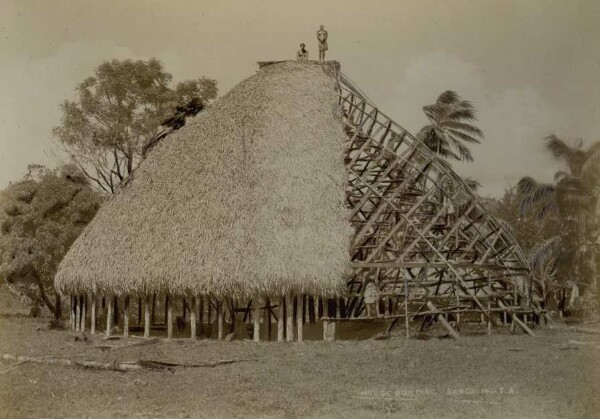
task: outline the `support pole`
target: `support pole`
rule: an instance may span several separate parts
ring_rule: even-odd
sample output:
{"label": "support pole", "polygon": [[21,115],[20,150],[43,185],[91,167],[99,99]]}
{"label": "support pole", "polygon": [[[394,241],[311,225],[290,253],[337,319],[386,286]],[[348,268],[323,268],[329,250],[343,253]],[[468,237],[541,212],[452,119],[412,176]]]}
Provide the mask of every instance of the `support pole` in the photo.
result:
{"label": "support pole", "polygon": [[86,308],[85,295],[81,295],[80,298],[80,331],[85,332],[86,316]]}
{"label": "support pole", "polygon": [[286,325],[286,342],[294,342],[294,323],[293,319],[294,315],[294,298],[293,294],[287,294],[286,297],[286,310],[287,314]]}
{"label": "support pole", "polygon": [[196,318],[197,302],[197,297],[193,296],[191,299],[190,317],[191,337],[192,341],[197,339]]}
{"label": "support pole", "polygon": [[91,309],[90,318],[91,316],[90,322],[91,334],[95,334],[96,332],[96,302],[97,298],[96,295],[92,294],[91,297]]}
{"label": "support pole", "polygon": [[79,296],[76,295],[74,298],[74,313],[75,331],[80,331],[80,315],[81,315],[80,311]]}
{"label": "support pole", "polygon": [[283,296],[279,296],[278,307],[277,330],[277,341],[281,343],[284,339],[284,330],[285,304],[285,300]]}
{"label": "support pole", "polygon": [[207,337],[210,338],[212,333],[212,324],[211,326],[212,320],[212,308],[213,310],[212,303],[212,297],[207,295]]}
{"label": "support pole", "polygon": [[70,325],[71,329],[75,330],[75,314],[74,301],[74,297],[75,296],[71,295],[70,300]]}
{"label": "support pole", "polygon": [[151,323],[150,300],[150,296],[149,295],[145,295],[144,300],[144,337],[149,339],[150,335]]}
{"label": "support pole", "polygon": [[[326,341],[331,342],[335,340],[336,326],[336,321],[323,320],[323,340]],[[329,298],[323,298],[323,317],[327,318],[330,317],[330,313],[333,312],[335,318],[336,309],[331,305],[336,303],[336,298],[331,299]]]}
{"label": "support pole", "polygon": [[297,338],[298,342],[302,342],[303,340],[303,334],[304,312],[304,299],[302,294],[298,294],[297,299]]}
{"label": "support pole", "polygon": [[113,302],[113,298],[108,297],[110,298],[107,298],[107,305],[106,332],[106,336],[110,336],[112,331],[113,325],[113,309],[114,311]]}
{"label": "support pole", "polygon": [[[535,336],[532,330],[518,318],[517,314],[513,312],[510,313],[512,320],[513,325],[515,323],[521,327],[529,336],[533,337]],[[506,308],[506,307],[503,302],[499,300],[498,305],[502,308]]]}
{"label": "support pole", "polygon": [[204,298],[202,295],[198,296],[198,311],[199,317],[198,321],[200,328],[200,333],[202,334],[205,330],[203,325],[204,317]]}
{"label": "support pole", "polygon": [[224,336],[224,309],[223,304],[221,300],[218,300],[217,305],[217,318],[218,336],[218,340],[223,340]]}
{"label": "support pole", "polygon": [[319,316],[319,300],[320,300],[318,296],[314,296],[313,298],[314,304],[314,321],[315,323],[318,322]]}
{"label": "support pole", "polygon": [[[452,338],[456,340],[460,340],[460,336],[459,335],[450,325],[443,315],[439,314],[437,316],[437,320],[441,323],[448,332]],[[433,311],[437,311],[437,309],[435,305],[430,301],[428,301],[427,304],[428,308]]]}
{"label": "support pole", "polygon": [[252,302],[252,310],[253,332],[253,338],[254,342],[260,342],[260,306],[262,302],[262,298],[258,297],[255,297]]}
{"label": "support pole", "polygon": [[172,298],[169,297],[171,297],[168,293],[166,297],[167,318],[166,323],[167,321],[167,338],[170,339],[173,337],[173,315]]}
{"label": "support pole", "polygon": [[137,315],[137,324],[138,326],[141,325],[142,309],[142,301],[141,297],[138,296],[138,303],[137,310],[138,308]]}
{"label": "support pole", "polygon": [[123,317],[123,335],[126,339],[129,335],[129,317],[130,299],[129,295],[124,296]]}
{"label": "support pole", "polygon": [[270,298],[267,297],[265,300],[265,307],[263,319],[266,329],[266,340],[271,342],[272,336],[271,313],[271,302]]}

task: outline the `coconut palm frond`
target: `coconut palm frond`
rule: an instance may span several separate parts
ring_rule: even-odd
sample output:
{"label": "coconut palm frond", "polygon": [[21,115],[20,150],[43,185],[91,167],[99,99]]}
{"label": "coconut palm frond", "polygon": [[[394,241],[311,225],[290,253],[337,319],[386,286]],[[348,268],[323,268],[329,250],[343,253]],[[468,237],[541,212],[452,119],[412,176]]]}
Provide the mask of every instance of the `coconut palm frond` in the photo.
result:
{"label": "coconut palm frond", "polygon": [[440,122],[440,126],[447,129],[459,130],[478,137],[483,137],[484,135],[482,130],[475,126],[471,124],[466,123],[453,120],[445,120]]}
{"label": "coconut palm frond", "polygon": [[561,139],[556,136],[557,135],[552,134],[552,135],[546,137],[545,142],[546,148],[552,153],[554,157],[558,159],[567,158],[573,155],[574,150]]}
{"label": "coconut palm frond", "polygon": [[427,117],[430,121],[430,122],[435,123],[439,121],[442,117],[445,110],[445,108],[435,104],[431,105],[428,105],[423,107],[423,111]]}
{"label": "coconut palm frond", "polygon": [[532,177],[525,177],[520,180],[517,186],[518,193],[522,196],[521,202],[519,206],[521,215],[523,215],[529,211],[533,207],[541,203],[544,205],[548,204],[555,192],[556,188],[552,185],[538,183]]}
{"label": "coconut palm frond", "polygon": [[452,129],[447,129],[446,131],[453,136],[457,137],[461,140],[466,141],[464,142],[479,144],[480,140],[471,135],[468,134],[463,132]]}
{"label": "coconut palm frond", "polygon": [[477,192],[481,187],[481,183],[475,179],[474,179],[470,177],[467,177],[463,179],[464,181],[467,185],[472,191]]}
{"label": "coconut palm frond", "polygon": [[450,137],[453,146],[458,152],[461,161],[472,162],[473,160],[472,154],[471,154],[470,150],[459,141],[452,137]]}
{"label": "coconut palm frond", "polygon": [[581,175],[583,180],[594,189],[600,188],[600,141],[591,147],[590,151],[594,150],[589,155],[582,168]]}
{"label": "coconut palm frond", "polygon": [[451,90],[447,90],[439,95],[436,101],[436,104],[447,105],[457,102],[460,98],[460,97],[456,92]]}
{"label": "coconut palm frond", "polygon": [[475,121],[477,120],[475,111],[476,110],[462,107],[452,108],[444,115],[444,119],[455,120],[462,120]]}
{"label": "coconut palm frond", "polygon": [[547,217],[554,217],[559,215],[558,205],[555,200],[549,199],[543,204],[539,208],[536,215],[538,220],[541,220]]}
{"label": "coconut palm frond", "polygon": [[517,190],[519,194],[528,194],[532,191],[537,188],[538,183],[531,177],[524,177],[518,182],[517,186]]}
{"label": "coconut palm frond", "polygon": [[533,270],[537,269],[551,259],[560,255],[560,251],[562,247],[563,241],[561,236],[557,235],[546,240],[531,250],[529,256],[529,263]]}

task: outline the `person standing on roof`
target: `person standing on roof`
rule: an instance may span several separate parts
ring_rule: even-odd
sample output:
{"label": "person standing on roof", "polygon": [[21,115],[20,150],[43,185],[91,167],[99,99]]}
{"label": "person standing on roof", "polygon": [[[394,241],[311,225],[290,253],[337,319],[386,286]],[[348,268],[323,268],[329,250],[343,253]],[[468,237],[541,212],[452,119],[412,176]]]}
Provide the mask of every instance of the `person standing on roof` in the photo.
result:
{"label": "person standing on roof", "polygon": [[324,25],[320,25],[320,27],[317,33],[318,44],[319,48],[319,61],[321,62],[325,61],[325,53],[328,49],[327,38],[328,40],[328,32],[324,29]]}
{"label": "person standing on roof", "polygon": [[305,48],[305,44],[301,42],[300,46],[300,50],[297,51],[297,61],[308,61],[308,52]]}

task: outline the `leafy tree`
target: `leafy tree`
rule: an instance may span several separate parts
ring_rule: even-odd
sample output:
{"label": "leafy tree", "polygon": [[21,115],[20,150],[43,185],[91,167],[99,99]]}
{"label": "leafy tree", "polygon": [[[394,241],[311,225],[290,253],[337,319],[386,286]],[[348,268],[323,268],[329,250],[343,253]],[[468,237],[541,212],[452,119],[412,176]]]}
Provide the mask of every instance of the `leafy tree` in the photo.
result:
{"label": "leafy tree", "polygon": [[[555,259],[556,263],[557,276],[562,282],[571,284],[573,288],[573,297],[577,295],[581,286],[583,294],[587,291],[599,295],[597,276],[600,259],[600,224],[598,218],[598,209],[600,193],[600,141],[585,149],[581,140],[570,146],[554,135],[545,138],[546,147],[556,159],[566,163],[567,171],[556,172],[554,185],[539,183],[529,176],[519,180],[518,189],[522,197],[520,208],[522,213],[534,213],[542,223],[550,223],[558,227],[553,235],[548,237],[531,251],[531,264],[536,269]],[[598,302],[591,305],[598,309]]]}
{"label": "leafy tree", "polygon": [[449,90],[441,93],[434,104],[422,108],[430,123],[422,128],[416,136],[430,149],[443,158],[470,162],[474,159],[466,144],[479,144],[484,134],[479,128],[471,123],[476,120],[476,111],[471,102],[461,99],[457,93]]}
{"label": "leafy tree", "polygon": [[159,60],[151,59],[147,61],[115,60],[101,64],[93,74],[76,87],[77,99],[73,101],[66,100],[61,106],[62,123],[52,131],[74,162],[95,187],[109,193],[115,193],[120,183],[135,169],[140,160],[145,144],[154,143],[165,135],[166,131],[161,125],[166,124],[168,129],[176,129],[182,126],[170,118],[177,111],[192,104],[197,111],[217,96],[217,82],[205,77],[179,83],[171,87],[172,76],[166,72]]}
{"label": "leafy tree", "polygon": [[30,165],[28,174],[21,180],[8,186],[5,190],[0,192],[0,277],[4,279],[12,291],[30,300],[33,307],[47,306],[59,320],[61,314],[60,296],[54,290],[54,276],[60,262],[72,243],[94,216],[104,199],[102,195],[92,188],[83,173],[73,165],[67,165],[53,171],[38,165]]}

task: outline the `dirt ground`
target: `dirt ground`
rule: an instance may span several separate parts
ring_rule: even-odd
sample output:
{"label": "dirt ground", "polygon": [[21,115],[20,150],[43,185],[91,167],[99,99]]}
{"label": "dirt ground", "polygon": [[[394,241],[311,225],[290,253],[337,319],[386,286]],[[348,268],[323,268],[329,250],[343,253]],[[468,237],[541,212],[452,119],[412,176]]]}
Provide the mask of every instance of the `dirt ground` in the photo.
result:
{"label": "dirt ground", "polygon": [[48,355],[98,361],[156,360],[188,363],[232,359],[245,361],[208,368],[177,368],[172,371],[136,371],[132,372],[98,371],[53,365],[25,363],[8,369],[15,361],[0,361],[0,417],[373,417],[598,417],[600,412],[600,336],[538,328],[536,338],[494,329],[492,336],[478,335],[465,336],[460,342],[437,338],[407,341],[400,337],[384,341],[374,340],[290,343],[255,343],[247,341],[218,342],[213,340],[159,340],[151,345],[125,348],[117,348],[141,339],[135,338],[105,341],[102,335],[88,336],[86,342],[70,331],[48,330],[48,320],[6,314],[0,317],[0,353],[39,357]]}

